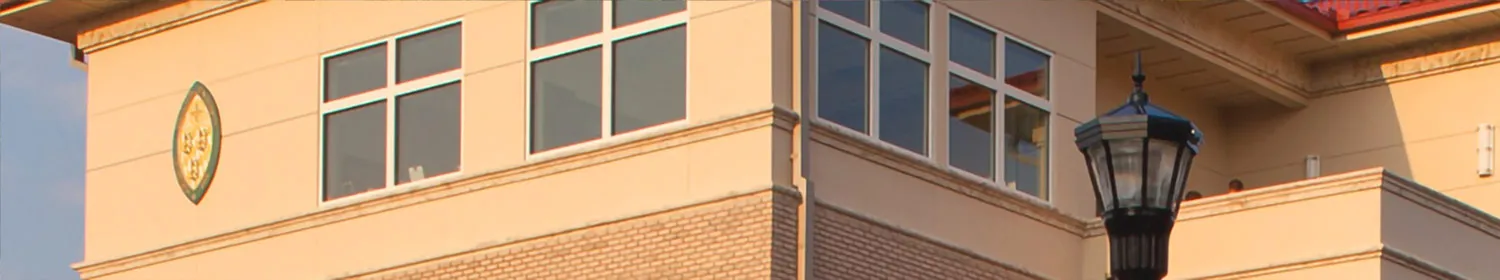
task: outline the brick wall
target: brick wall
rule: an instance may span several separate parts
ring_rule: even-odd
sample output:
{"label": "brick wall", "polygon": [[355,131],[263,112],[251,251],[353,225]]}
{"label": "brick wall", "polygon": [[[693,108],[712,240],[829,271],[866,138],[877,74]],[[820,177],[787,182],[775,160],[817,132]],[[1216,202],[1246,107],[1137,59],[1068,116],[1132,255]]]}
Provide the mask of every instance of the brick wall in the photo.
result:
{"label": "brick wall", "polygon": [[1033,276],[912,235],[830,208],[819,208],[814,219],[814,278],[834,280],[840,279],[861,280],[886,279],[933,279],[954,280],[1039,279]]}
{"label": "brick wall", "polygon": [[796,279],[796,230],[798,197],[773,191],[759,193],[638,218],[485,249],[461,255],[439,259],[344,279],[737,279]]}

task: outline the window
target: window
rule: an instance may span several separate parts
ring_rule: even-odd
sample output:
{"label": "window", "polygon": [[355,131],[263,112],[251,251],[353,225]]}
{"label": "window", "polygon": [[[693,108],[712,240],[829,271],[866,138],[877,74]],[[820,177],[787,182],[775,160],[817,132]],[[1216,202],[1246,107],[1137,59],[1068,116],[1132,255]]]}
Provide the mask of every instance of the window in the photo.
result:
{"label": "window", "polygon": [[685,1],[575,1],[556,0],[531,2],[531,42],[529,78],[529,152],[539,153],[683,120],[687,117],[687,15]]}
{"label": "window", "polygon": [[322,158],[322,200],[326,201],[423,180],[432,177],[455,173],[460,170],[460,144],[462,23],[450,23],[377,42],[323,57],[323,101],[320,105],[323,149]]}
{"label": "window", "polygon": [[993,112],[995,90],[979,85],[952,74],[949,80],[949,135],[950,165],[988,179],[993,179],[994,161],[994,117]]}
{"label": "window", "polygon": [[[1050,102],[1048,98],[1050,55],[1018,41],[1002,36],[998,32],[954,13],[949,18],[949,67],[951,77],[949,81],[949,134],[950,164],[956,168],[992,180],[999,174],[1004,186],[1044,199],[1048,199],[1049,174],[1048,167]],[[1001,156],[1000,166],[995,166],[996,150]],[[1002,130],[1000,139],[993,133]],[[993,112],[997,107],[1002,112]]]}
{"label": "window", "polygon": [[819,118],[859,133],[873,136],[884,142],[919,155],[926,156],[930,145],[927,121],[930,64],[933,56],[929,49],[930,2],[915,0],[895,0],[891,1],[822,1],[817,15],[821,20],[817,31],[818,61],[817,110]]}

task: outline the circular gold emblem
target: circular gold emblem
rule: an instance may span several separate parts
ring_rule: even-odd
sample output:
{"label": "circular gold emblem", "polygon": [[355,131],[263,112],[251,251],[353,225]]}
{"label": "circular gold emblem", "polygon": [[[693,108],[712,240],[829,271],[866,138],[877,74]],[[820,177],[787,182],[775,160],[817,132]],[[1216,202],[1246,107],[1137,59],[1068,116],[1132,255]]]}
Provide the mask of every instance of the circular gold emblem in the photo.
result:
{"label": "circular gold emblem", "polygon": [[200,83],[195,83],[186,96],[178,116],[173,141],[173,163],[179,186],[188,199],[195,204],[201,201],[215,173],[221,137],[219,116],[216,104],[207,88]]}

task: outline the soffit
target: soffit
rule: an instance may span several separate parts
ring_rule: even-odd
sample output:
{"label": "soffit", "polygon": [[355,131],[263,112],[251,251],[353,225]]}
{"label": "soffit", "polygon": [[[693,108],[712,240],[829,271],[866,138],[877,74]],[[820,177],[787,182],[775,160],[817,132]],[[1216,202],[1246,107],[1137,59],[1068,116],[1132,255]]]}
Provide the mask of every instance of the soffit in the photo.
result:
{"label": "soffit", "polygon": [[85,20],[94,18],[95,16],[140,2],[139,0],[64,0],[46,1],[24,0],[0,0],[0,23],[69,43],[76,42],[77,32]]}
{"label": "soffit", "polygon": [[1148,77],[1148,83],[1177,90],[1180,94],[1193,96],[1218,107],[1235,107],[1274,104],[1271,100],[1256,92],[1251,88],[1243,85],[1249,81],[1244,81],[1221,66],[1207,61],[1135,28],[1109,17],[1100,17],[1097,26],[1097,55],[1100,65],[1122,65],[1131,63],[1135,58],[1134,54],[1139,50],[1144,58],[1143,67]]}

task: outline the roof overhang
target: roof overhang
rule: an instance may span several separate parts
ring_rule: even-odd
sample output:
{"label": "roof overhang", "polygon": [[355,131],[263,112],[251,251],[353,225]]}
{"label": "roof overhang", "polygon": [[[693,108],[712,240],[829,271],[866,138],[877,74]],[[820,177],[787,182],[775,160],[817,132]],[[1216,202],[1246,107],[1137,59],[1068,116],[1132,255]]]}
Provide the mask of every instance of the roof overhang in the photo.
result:
{"label": "roof overhang", "polygon": [[77,40],[77,35],[87,19],[92,19],[99,15],[135,4],[136,0],[97,1],[69,0],[0,0],[0,24],[4,24],[71,44],[75,44]]}

